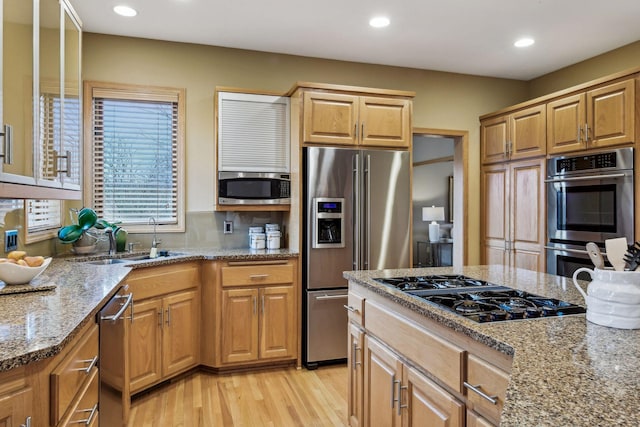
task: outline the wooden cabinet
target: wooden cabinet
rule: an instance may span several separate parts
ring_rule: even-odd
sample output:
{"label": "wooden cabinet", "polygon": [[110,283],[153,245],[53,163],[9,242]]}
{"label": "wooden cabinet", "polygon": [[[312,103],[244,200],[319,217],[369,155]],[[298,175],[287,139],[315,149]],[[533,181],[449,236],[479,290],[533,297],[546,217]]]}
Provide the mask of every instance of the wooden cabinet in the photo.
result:
{"label": "wooden cabinet", "polygon": [[11,391],[6,393],[0,394],[0,427],[28,427],[35,426],[32,416],[33,406],[33,393],[31,388],[23,388],[16,391]]}
{"label": "wooden cabinet", "polygon": [[268,361],[282,361],[297,359],[297,314],[298,310],[297,275],[296,260],[292,260],[243,262],[225,262],[220,268],[220,279],[217,288],[218,299],[216,316],[217,322],[215,348],[215,367],[223,367],[261,363]]}
{"label": "wooden cabinet", "polygon": [[[403,148],[411,147],[412,131],[412,94],[398,91],[394,97],[393,91],[381,91],[377,94],[375,90],[369,90],[364,93],[355,88],[337,86],[331,90],[304,90],[302,94],[302,142],[311,144]],[[331,89],[331,85],[321,85],[321,87]]]}
{"label": "wooden cabinet", "polygon": [[80,137],[82,124],[81,69],[81,34],[80,21],[67,0],[3,0],[3,22],[2,73],[3,88],[2,95],[2,146],[0,150],[0,180],[4,196],[13,198],[64,199],[81,199],[82,146]]}
{"label": "wooden cabinet", "polygon": [[365,404],[365,425],[405,426],[422,425],[447,427],[464,426],[465,419],[464,404],[410,365],[403,363],[398,355],[374,338],[367,335],[365,339]]}
{"label": "wooden cabinet", "polygon": [[200,304],[199,285],[199,270],[197,262],[134,270],[129,276],[127,281],[134,296],[134,319],[130,333],[130,376],[131,393],[138,392],[148,387],[198,365],[200,352],[199,341]]}
{"label": "wooden cabinet", "polygon": [[481,156],[483,164],[488,164],[513,160],[542,156],[546,154],[546,106],[542,104],[511,113],[489,118],[481,121]]}
{"label": "wooden cabinet", "polygon": [[546,233],[546,204],[544,180],[545,172],[545,158],[491,165],[483,167],[481,172],[482,228],[481,242],[482,246],[482,263],[487,264],[502,264],[544,272],[546,267],[545,262],[544,244]]}
{"label": "wooden cabinet", "polygon": [[472,354],[468,354],[467,361],[467,378],[464,384],[467,392],[468,402],[470,408],[486,417],[488,420],[497,425],[499,423],[509,379],[508,374],[499,368],[480,358]]}
{"label": "wooden cabinet", "polygon": [[635,79],[628,79],[556,99],[547,103],[547,111],[548,121],[547,132],[548,154],[554,154],[635,143]]}
{"label": "wooden cabinet", "polygon": [[[91,408],[95,405],[97,409],[97,391],[95,398],[91,396],[84,396],[95,387],[92,383],[97,383],[99,347],[98,338],[98,325],[94,324],[79,340],[74,346],[72,351],[60,362],[50,375],[51,391],[51,425],[66,425],[68,420],[77,418],[75,412],[83,399],[85,405],[92,401]],[[93,416],[97,418],[97,413]]]}
{"label": "wooden cabinet", "polygon": [[357,323],[349,322],[349,338],[348,359],[349,363],[348,380],[349,385],[348,404],[348,419],[349,425],[353,427],[363,425],[363,408],[364,366],[363,359],[364,331]]}
{"label": "wooden cabinet", "polygon": [[395,426],[427,425],[448,427],[470,425],[483,426],[498,425],[508,383],[511,358],[414,311],[403,303],[397,303],[350,280],[349,287],[350,346],[348,360],[349,365],[348,420],[350,426],[374,425]]}

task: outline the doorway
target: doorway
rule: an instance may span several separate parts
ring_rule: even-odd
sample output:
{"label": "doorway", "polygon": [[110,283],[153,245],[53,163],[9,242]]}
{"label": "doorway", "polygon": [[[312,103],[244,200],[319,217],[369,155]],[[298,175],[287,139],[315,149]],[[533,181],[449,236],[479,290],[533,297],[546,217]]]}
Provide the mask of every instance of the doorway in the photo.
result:
{"label": "doorway", "polygon": [[419,246],[428,242],[429,224],[423,221],[422,208],[435,206],[444,208],[444,220],[440,221],[440,236],[445,244],[438,245],[436,257],[430,256],[431,265],[436,259],[439,264],[451,264],[457,268],[467,264],[468,255],[467,234],[467,193],[468,131],[421,128],[414,128],[413,133],[413,225],[412,243],[415,266],[424,266],[424,248]]}

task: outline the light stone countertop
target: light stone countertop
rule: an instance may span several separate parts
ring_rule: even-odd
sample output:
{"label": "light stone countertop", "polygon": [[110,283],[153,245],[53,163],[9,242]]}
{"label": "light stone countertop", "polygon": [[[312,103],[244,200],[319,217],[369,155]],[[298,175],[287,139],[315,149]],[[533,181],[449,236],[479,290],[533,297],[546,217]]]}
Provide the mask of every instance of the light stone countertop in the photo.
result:
{"label": "light stone countertop", "polygon": [[[373,280],[377,277],[391,277],[433,274],[460,274],[585,306],[584,300],[574,287],[572,279],[525,270],[494,265],[457,268],[430,268],[347,272],[343,275],[352,282],[371,290],[442,324],[513,357],[512,371],[501,418],[501,426],[640,426],[640,330],[622,330],[597,325],[587,321],[584,314],[561,317],[486,323],[477,323]],[[588,282],[581,282],[585,290]]]}
{"label": "light stone countertop", "polygon": [[[49,289],[20,293],[0,294],[0,371],[5,371],[21,365],[51,357],[59,352],[87,322],[94,322],[96,314],[118,289],[120,283],[132,269],[196,260],[214,260],[218,259],[239,260],[265,260],[297,257],[297,253],[285,249],[275,250],[267,250],[198,248],[199,249],[174,249],[169,253],[179,253],[181,256],[160,257],[155,259],[107,265],[94,265],[81,261],[106,258],[105,255],[65,257],[55,258],[44,272],[33,280],[30,285],[36,288]],[[133,254],[120,254],[116,257],[127,257]],[[141,252],[133,255],[145,255]]]}

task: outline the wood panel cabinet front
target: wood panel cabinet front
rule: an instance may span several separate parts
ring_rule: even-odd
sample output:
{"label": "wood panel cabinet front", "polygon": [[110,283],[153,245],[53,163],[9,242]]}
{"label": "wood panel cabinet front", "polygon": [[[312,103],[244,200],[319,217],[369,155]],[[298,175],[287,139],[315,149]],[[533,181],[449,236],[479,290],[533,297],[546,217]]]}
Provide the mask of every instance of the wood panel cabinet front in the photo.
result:
{"label": "wood panel cabinet front", "polygon": [[408,148],[412,137],[411,128],[412,103],[409,99],[377,96],[360,96],[352,94],[324,92],[305,91],[303,95],[303,142],[330,145],[358,145],[376,147]]}
{"label": "wood panel cabinet front", "polygon": [[483,165],[513,160],[543,156],[546,154],[546,110],[545,105],[541,104],[508,114],[486,119],[481,122],[481,156]]}
{"label": "wood panel cabinet front", "polygon": [[363,375],[364,367],[364,347],[364,332],[357,323],[350,322],[349,327],[348,370],[349,393],[348,396],[348,422],[351,427],[363,426],[363,393],[364,379]]}
{"label": "wood panel cabinet front", "polygon": [[629,79],[592,89],[587,91],[562,97],[547,103],[548,124],[547,129],[548,154],[556,154],[635,143],[635,102],[635,79]]}
{"label": "wood panel cabinet front", "polygon": [[162,299],[158,298],[134,303],[134,320],[131,326],[130,333],[130,390],[134,393],[160,381],[162,377],[162,362],[161,358],[163,310]]}
{"label": "wood panel cabinet front", "polygon": [[23,388],[23,389],[0,395],[0,427],[18,427],[31,424],[27,424],[28,418],[30,423],[32,422],[33,406],[33,392],[31,388]]}
{"label": "wood panel cabinet front", "polygon": [[499,422],[503,406],[509,379],[508,374],[495,366],[472,354],[468,354],[468,358],[466,387],[468,400],[472,409],[481,414],[497,425]]}
{"label": "wood panel cabinet front", "polygon": [[188,263],[146,268],[133,271],[126,280],[134,296],[134,321],[131,326],[130,335],[130,379],[131,393],[138,392],[150,386],[198,365],[200,358],[200,306],[199,267],[197,263]]}
{"label": "wood panel cabinet front", "polygon": [[455,427],[464,426],[465,420],[465,405],[417,370],[409,365],[402,362],[398,355],[375,339],[367,335],[365,339],[365,405],[365,425]]}
{"label": "wood panel cabinet front", "polygon": [[282,361],[293,360],[298,357],[298,323],[297,262],[293,259],[286,260],[222,262],[220,268],[220,282],[216,284],[216,321],[214,351],[214,366],[220,368],[244,365],[253,365],[270,361]]}
{"label": "wood panel cabinet front", "polygon": [[545,211],[546,201],[544,181],[545,158],[485,166],[481,170],[481,187],[483,204],[482,215],[482,249],[483,263],[509,265],[539,271],[545,271],[544,243],[546,234],[546,225]]}
{"label": "wood panel cabinet front", "polygon": [[199,298],[196,289],[167,296],[163,300],[163,309],[165,314],[162,340],[163,370],[163,376],[167,377],[194,366],[198,365],[199,345]]}

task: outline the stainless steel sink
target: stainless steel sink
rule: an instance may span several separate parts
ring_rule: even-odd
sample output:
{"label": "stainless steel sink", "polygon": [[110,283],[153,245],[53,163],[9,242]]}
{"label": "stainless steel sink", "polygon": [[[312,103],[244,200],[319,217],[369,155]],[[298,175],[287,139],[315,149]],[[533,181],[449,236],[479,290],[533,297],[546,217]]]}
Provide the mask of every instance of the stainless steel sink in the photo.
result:
{"label": "stainless steel sink", "polygon": [[90,261],[86,261],[86,263],[96,265],[109,265],[114,264],[125,263],[129,261],[128,259],[119,259],[112,258],[108,259],[103,259]]}
{"label": "stainless steel sink", "polygon": [[156,258],[152,258],[147,254],[142,255],[126,256],[127,255],[117,258],[108,258],[96,260],[87,261],[83,261],[88,264],[99,265],[107,265],[125,263],[129,263],[137,261],[146,261],[159,260],[173,257],[187,255],[179,252],[166,252],[162,251]]}

